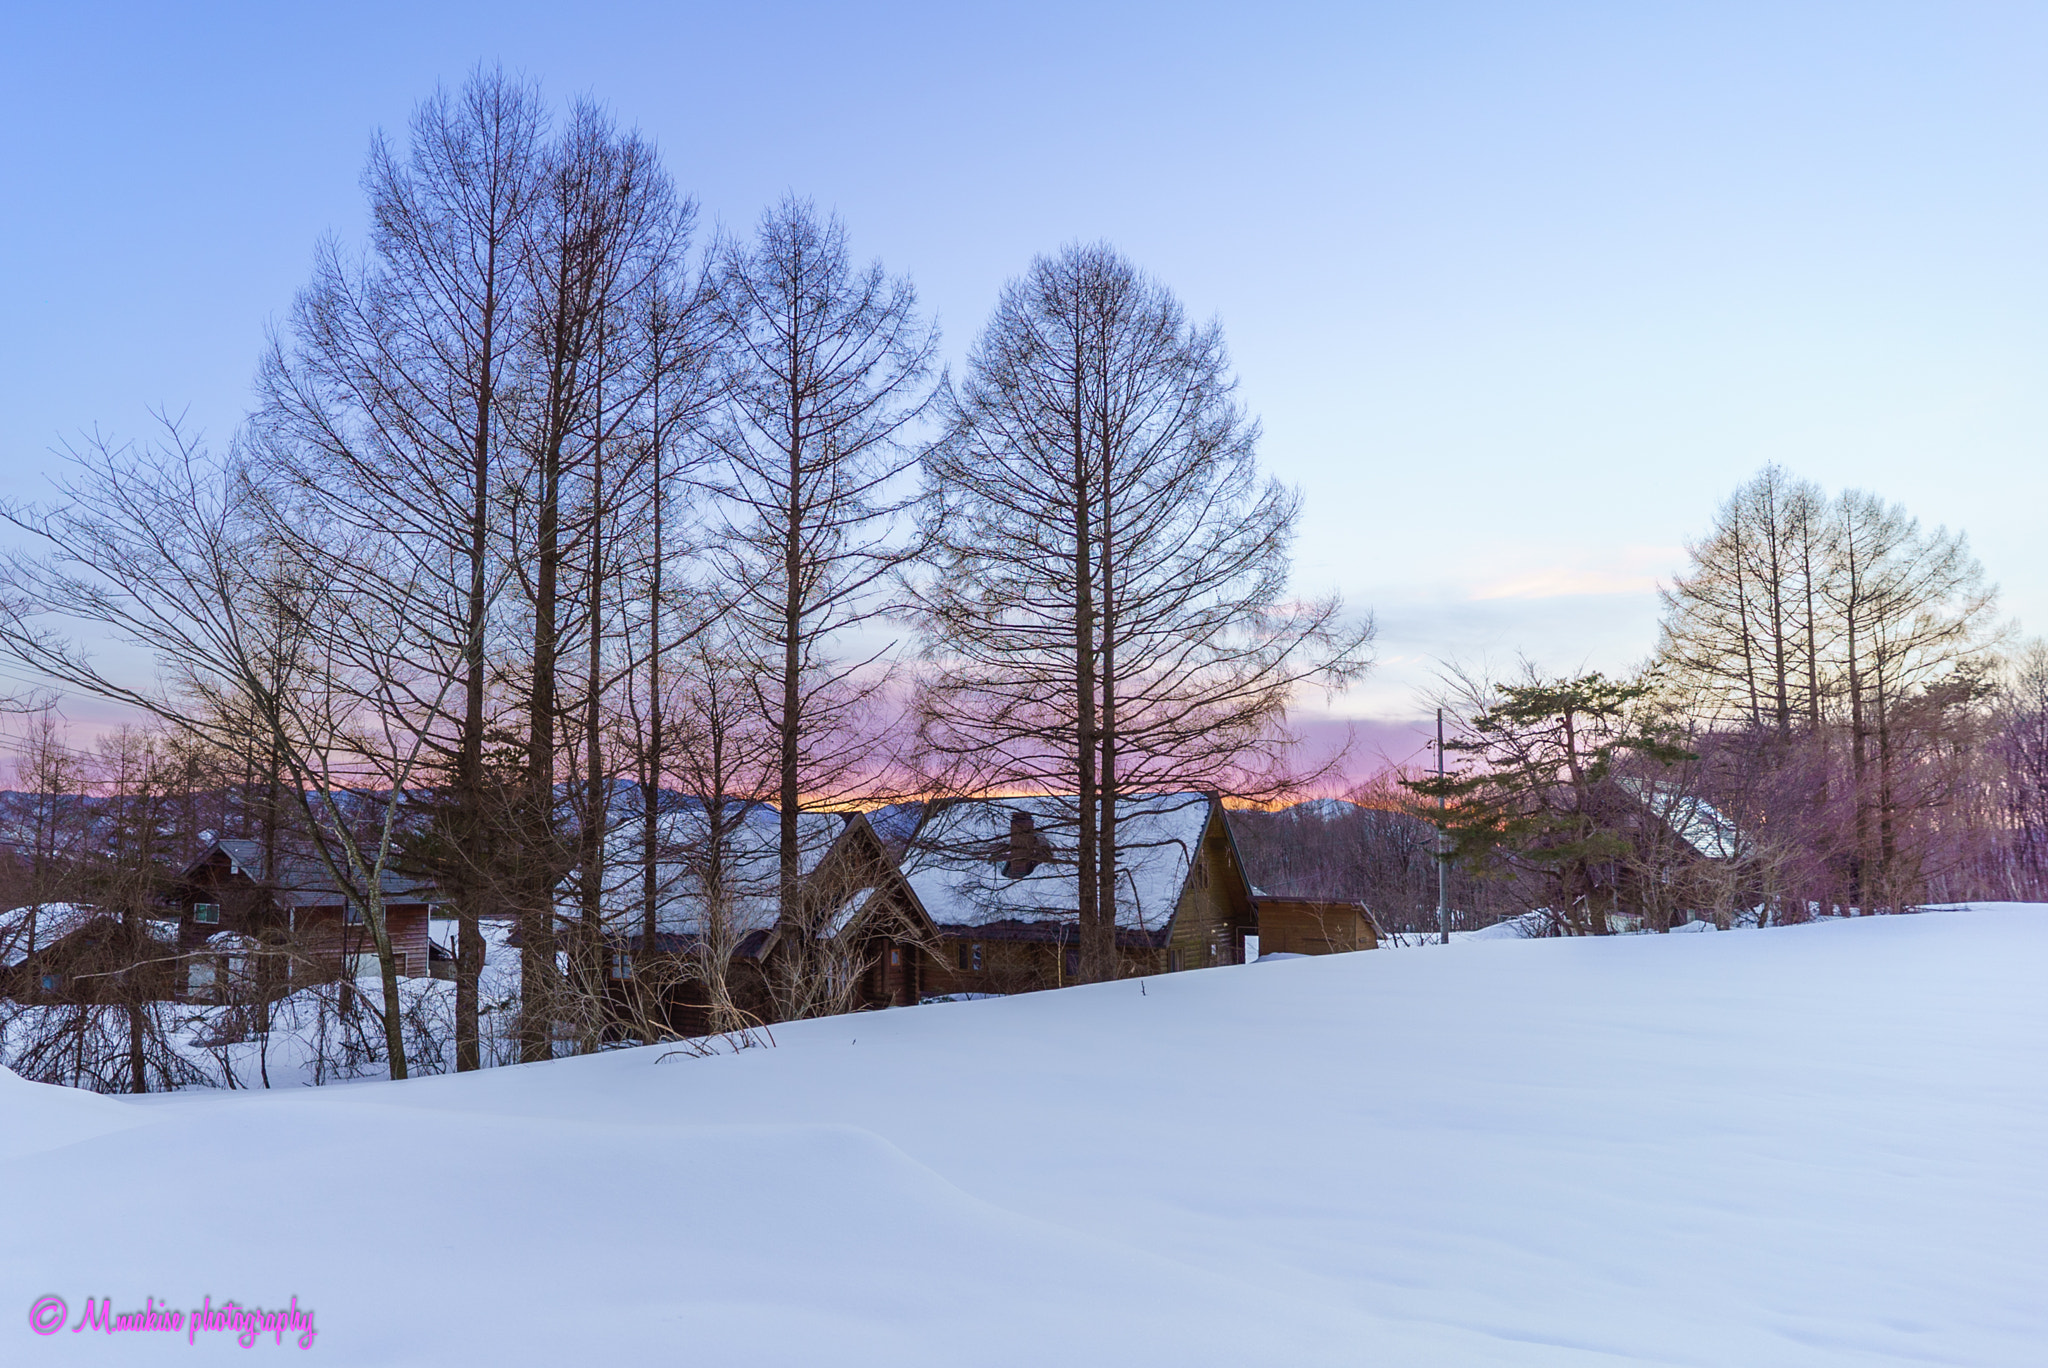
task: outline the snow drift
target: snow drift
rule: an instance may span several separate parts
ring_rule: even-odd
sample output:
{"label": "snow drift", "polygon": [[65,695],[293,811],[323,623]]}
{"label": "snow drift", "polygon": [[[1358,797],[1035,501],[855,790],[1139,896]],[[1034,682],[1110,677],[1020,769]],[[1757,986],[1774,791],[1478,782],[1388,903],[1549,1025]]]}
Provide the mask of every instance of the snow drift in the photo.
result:
{"label": "snow drift", "polygon": [[[38,1297],[112,1297],[115,1307],[296,1304],[314,1311],[323,1360],[367,1364],[745,1363],[750,1364],[2040,1364],[2048,1337],[2048,1069],[2048,908],[1995,907],[1717,935],[1480,942],[1188,973],[997,1001],[935,1005],[776,1028],[779,1047],[694,1059],[652,1048],[412,1082],[126,1100],[0,1079],[0,1147],[11,1179],[0,1274],[15,1320],[7,1362],[79,1361],[113,1351],[67,1329],[40,1340],[22,1320]],[[152,1336],[185,1357],[244,1353],[227,1337]]]}

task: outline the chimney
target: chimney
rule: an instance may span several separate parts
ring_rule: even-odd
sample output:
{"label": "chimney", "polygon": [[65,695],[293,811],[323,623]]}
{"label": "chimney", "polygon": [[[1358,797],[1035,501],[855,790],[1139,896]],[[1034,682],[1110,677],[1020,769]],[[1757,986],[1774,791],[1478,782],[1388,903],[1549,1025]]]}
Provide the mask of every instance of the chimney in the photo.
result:
{"label": "chimney", "polygon": [[1012,811],[1011,818],[1007,858],[1003,865],[1003,873],[1010,878],[1020,878],[1032,873],[1039,861],[1038,856],[1042,844],[1035,830],[1032,816],[1026,812]]}

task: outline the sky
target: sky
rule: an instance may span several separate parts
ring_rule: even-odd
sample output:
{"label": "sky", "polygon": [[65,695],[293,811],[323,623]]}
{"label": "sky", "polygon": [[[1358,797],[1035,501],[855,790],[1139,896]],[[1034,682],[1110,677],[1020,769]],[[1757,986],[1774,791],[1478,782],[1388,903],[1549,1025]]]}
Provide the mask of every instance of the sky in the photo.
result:
{"label": "sky", "polygon": [[1267,467],[1305,495],[1295,572],[1303,594],[1336,591],[1379,623],[1377,671],[1324,710],[1357,721],[1364,748],[1407,759],[1427,688],[1444,663],[1626,669],[1654,646],[1657,596],[1728,492],[1764,464],[1897,500],[1926,523],[1964,529],[2023,630],[2048,624],[2048,389],[2048,83],[2039,79],[2048,8],[2017,5],[985,5],[414,4],[395,6],[9,4],[0,15],[0,496],[37,497],[57,446],[88,431],[144,437],[160,412],[224,441],[242,417],[264,332],[284,316],[323,235],[360,243],[365,217],[358,177],[374,130],[401,135],[414,102],[484,61],[534,76],[558,100],[588,93],[654,139],[709,223],[740,230],[792,189],[843,215],[858,251],[914,278],[957,366],[1006,280],[1061,243],[1107,239],[1225,330]]}

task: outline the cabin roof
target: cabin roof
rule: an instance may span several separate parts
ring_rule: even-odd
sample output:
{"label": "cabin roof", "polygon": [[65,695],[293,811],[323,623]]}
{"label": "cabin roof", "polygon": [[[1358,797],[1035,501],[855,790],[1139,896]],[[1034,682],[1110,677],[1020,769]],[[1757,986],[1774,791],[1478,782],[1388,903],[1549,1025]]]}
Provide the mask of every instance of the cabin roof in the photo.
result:
{"label": "cabin roof", "polygon": [[[941,926],[972,927],[1071,920],[1078,915],[1078,803],[1069,795],[955,801],[929,813],[913,837],[903,862],[903,874],[934,923]],[[1211,794],[1190,792],[1122,797],[1117,802],[1117,894],[1115,914],[1118,931],[1158,933],[1170,926],[1216,804]],[[1045,857],[1019,876],[1007,874],[1013,817],[1028,816]]]}
{"label": "cabin roof", "polygon": [[35,937],[39,951],[58,939],[89,924],[100,913],[91,905],[54,901],[37,907],[25,906],[0,912],[0,966],[15,967],[27,959],[31,913],[35,913]]}
{"label": "cabin roof", "polygon": [[[656,812],[656,937],[686,944],[706,931],[712,829],[707,807],[696,804]],[[771,806],[749,804],[733,815],[731,829],[724,833],[720,878],[725,892],[729,933],[737,938],[774,929],[780,910],[780,814]],[[637,812],[616,821],[606,838],[600,909],[607,933],[629,937],[644,933],[644,830]],[[798,818],[799,877],[811,877],[852,826],[844,814],[801,813]],[[579,916],[574,875],[559,894],[558,911],[565,919]]]}
{"label": "cabin roof", "polygon": [[[263,843],[249,839],[218,839],[186,867],[185,876],[189,881],[204,865],[224,856],[229,862],[231,871],[266,889],[278,904],[293,907],[337,906],[348,899],[317,856],[293,851],[280,851],[274,872],[267,867]],[[386,901],[427,901],[434,895],[431,882],[386,869],[380,877],[380,890]]]}
{"label": "cabin roof", "polygon": [[[55,946],[58,942],[100,923],[117,924],[118,916],[91,905],[74,903],[48,903],[41,905],[36,921],[36,950],[38,954]],[[31,908],[25,906],[0,912],[0,967],[14,968],[28,959],[28,925]],[[132,923],[142,934],[160,943],[174,945],[179,937],[177,923],[148,915]]]}
{"label": "cabin roof", "polygon": [[1709,860],[1733,859],[1743,854],[1747,844],[1736,824],[1713,805],[1694,795],[1686,794],[1673,785],[1621,775],[1618,780],[1624,791],[1643,805],[1698,854]]}

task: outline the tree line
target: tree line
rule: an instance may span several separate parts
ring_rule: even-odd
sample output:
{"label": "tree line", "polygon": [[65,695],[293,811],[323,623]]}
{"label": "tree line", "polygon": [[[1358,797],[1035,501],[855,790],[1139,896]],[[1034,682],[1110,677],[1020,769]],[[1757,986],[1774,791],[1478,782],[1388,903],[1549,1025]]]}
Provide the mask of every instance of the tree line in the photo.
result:
{"label": "tree line", "polygon": [[1655,654],[1628,678],[1552,677],[1531,665],[1504,679],[1453,672],[1444,698],[1456,727],[1446,749],[1459,762],[1447,777],[1407,776],[1404,792],[1418,819],[1444,803],[1453,859],[1508,891],[1509,905],[1543,912],[1557,929],[1591,934],[1640,923],[1660,930],[1694,915],[1769,922],[1909,909],[1932,902],[2048,896],[2048,790],[2043,784],[2048,718],[2048,658],[2039,642],[2015,648],[1995,615],[1996,594],[1961,534],[1923,526],[1902,507],[1860,489],[1833,495],[1774,466],[1761,471],[1726,500],[1661,597],[1663,615]]}
{"label": "tree line", "polygon": [[[6,558],[0,654],[52,687],[125,704],[232,796],[206,829],[296,851],[345,891],[380,964],[382,1050],[397,1076],[408,1054],[385,893],[394,876],[428,880],[455,924],[454,1067],[484,1063],[479,986],[488,924],[516,924],[521,953],[519,1057],[550,1058],[565,1020],[589,1017],[620,932],[621,862],[638,862],[637,923],[654,939],[658,865],[680,858],[715,880],[740,819],[771,810],[779,824],[774,895],[789,918],[824,915],[804,891],[802,815],[893,798],[1027,790],[1069,794],[1084,980],[1112,974],[1119,799],[1189,785],[1263,793],[1286,779],[1284,712],[1297,685],[1344,682],[1363,668],[1371,625],[1287,591],[1297,496],[1262,474],[1218,326],[1190,322],[1173,294],[1107,245],[1074,245],[1036,259],[1004,289],[957,382],[939,366],[939,335],[908,278],[857,258],[840,219],[793,194],[767,210],[751,233],[707,232],[651,142],[587,100],[555,111],[532,82],[482,69],[417,106],[403,142],[376,137],[362,177],[370,230],[360,245],[330,239],[259,362],[255,409],[227,447],[212,450],[175,426],[145,446],[94,440],[69,447],[53,499],[1,509],[27,542]],[[705,815],[684,852],[659,817],[677,794]]]}

